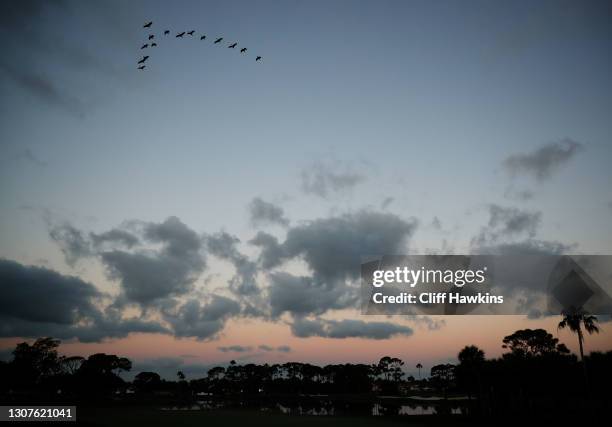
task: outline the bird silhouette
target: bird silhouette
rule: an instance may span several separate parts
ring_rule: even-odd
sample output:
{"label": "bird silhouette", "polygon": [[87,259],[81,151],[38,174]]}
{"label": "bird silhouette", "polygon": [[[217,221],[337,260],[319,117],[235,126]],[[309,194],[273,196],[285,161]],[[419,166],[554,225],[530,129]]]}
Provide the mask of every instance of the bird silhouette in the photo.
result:
{"label": "bird silhouette", "polygon": [[234,48],[236,47],[238,43],[237,44],[236,42],[228,46],[228,48]]}
{"label": "bird silhouette", "polygon": [[185,34],[185,32],[180,32],[182,33],[179,33],[175,36],[178,38],[182,38]]}
{"label": "bird silhouette", "polygon": [[137,68],[140,70],[144,70],[146,67],[146,65],[142,65]]}
{"label": "bird silhouette", "polygon": [[152,24],[152,21],[147,22],[144,26],[143,24],[143,28],[150,28]]}
{"label": "bird silhouette", "polygon": [[146,48],[150,45],[147,44],[144,44],[141,48],[141,50]]}
{"label": "bird silhouette", "polygon": [[202,35],[200,38],[200,40],[202,40],[206,39],[206,35]]}
{"label": "bird silhouette", "polygon": [[169,30],[165,30],[164,33],[164,35],[167,35],[171,32]]}
{"label": "bird silhouette", "polygon": [[242,53],[246,52],[247,50],[247,48],[243,48],[239,51]]}
{"label": "bird silhouette", "polygon": [[193,30],[190,31],[186,33],[190,35],[193,36],[195,31]]}
{"label": "bird silhouette", "polygon": [[148,36],[148,40],[150,40],[154,39],[154,35],[152,34]]}
{"label": "bird silhouette", "polygon": [[139,63],[137,64],[144,64],[145,62],[149,57],[148,54],[147,56],[143,56],[143,58],[137,62]]}
{"label": "bird silhouette", "polygon": [[151,47],[157,47],[157,43],[153,42],[151,45]]}
{"label": "bird silhouette", "polygon": [[258,61],[262,59],[262,57],[261,56],[257,56],[256,59],[256,61]]}
{"label": "bird silhouette", "polygon": [[214,44],[220,43],[223,39],[222,37],[217,39],[214,41]]}

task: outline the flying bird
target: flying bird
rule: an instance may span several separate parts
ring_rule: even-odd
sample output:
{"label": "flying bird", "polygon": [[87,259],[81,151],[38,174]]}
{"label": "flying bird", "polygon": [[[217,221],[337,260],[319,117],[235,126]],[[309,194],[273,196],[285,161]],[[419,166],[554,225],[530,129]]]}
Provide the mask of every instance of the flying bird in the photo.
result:
{"label": "flying bird", "polygon": [[144,64],[145,62],[149,57],[148,54],[147,56],[143,56],[143,58],[137,62],[139,63],[137,64]]}
{"label": "flying bird", "polygon": [[146,48],[150,45],[147,44],[144,44],[141,48],[141,50]]}
{"label": "flying bird", "polygon": [[151,47],[157,47],[157,43],[153,42],[151,45]]}
{"label": "flying bird", "polygon": [[147,22],[144,26],[143,24],[143,28],[150,28],[152,24],[152,21]]}
{"label": "flying bird", "polygon": [[247,48],[243,48],[239,51],[242,53],[246,52],[247,50]]}
{"label": "flying bird", "polygon": [[228,46],[228,48],[234,48],[236,47],[238,43],[237,44],[236,42]]}
{"label": "flying bird", "polygon": [[193,30],[190,31],[186,33],[190,35],[193,36],[195,31]]}
{"label": "flying bird", "polygon": [[164,35],[167,35],[171,32],[169,30],[165,30],[164,33]]}
{"label": "flying bird", "polygon": [[180,32],[182,33],[179,33],[175,36],[178,38],[183,37],[185,34],[185,32]]}
{"label": "flying bird", "polygon": [[146,65],[142,65],[137,68],[140,70],[144,70],[146,67]]}
{"label": "flying bird", "polygon": [[148,40],[150,40],[154,39],[154,35],[152,34],[148,36]]}
{"label": "flying bird", "polygon": [[206,39],[206,35],[202,35],[200,38],[200,40],[202,40]]}
{"label": "flying bird", "polygon": [[262,59],[262,57],[261,56],[257,56],[256,59],[256,61],[258,61]]}
{"label": "flying bird", "polygon": [[220,43],[223,39],[222,37],[217,39],[214,41],[214,44]]}

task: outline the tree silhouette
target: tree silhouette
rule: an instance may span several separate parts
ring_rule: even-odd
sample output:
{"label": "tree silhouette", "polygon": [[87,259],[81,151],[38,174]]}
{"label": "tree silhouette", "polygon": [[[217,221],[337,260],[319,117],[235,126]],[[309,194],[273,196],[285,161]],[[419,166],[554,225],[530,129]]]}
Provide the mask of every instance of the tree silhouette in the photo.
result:
{"label": "tree silhouette", "polygon": [[18,344],[13,352],[14,359],[12,365],[16,372],[16,377],[21,378],[21,384],[26,387],[40,383],[41,380],[58,372],[60,368],[58,352],[56,351],[61,341],[48,337],[38,339],[31,345],[25,342]]}
{"label": "tree silhouette", "polygon": [[[509,356],[521,358],[531,358],[539,356],[554,354],[566,354],[570,352],[564,344],[560,344],[558,339],[543,329],[525,329],[519,330],[503,338],[503,343],[502,347],[511,350]],[[508,357],[508,353],[504,356]]]}
{"label": "tree silhouette", "polygon": [[418,364],[417,362],[416,368],[418,369],[419,373],[419,381],[421,378],[421,370],[423,367],[423,365],[419,362]]}
{"label": "tree silhouette", "polygon": [[563,318],[558,325],[559,330],[567,328],[578,336],[580,356],[581,362],[584,362],[584,350],[583,346],[584,342],[584,336],[582,328],[589,334],[599,333],[600,330],[597,324],[598,320],[596,316],[589,314],[582,310],[577,310],[572,308],[572,309],[563,311],[562,314]]}
{"label": "tree silhouette", "polygon": [[589,334],[599,333],[598,320],[596,316],[589,314],[583,310],[572,308],[562,311],[562,319],[558,325],[558,329],[563,329],[567,328],[578,336],[580,357],[580,360],[583,367],[584,378],[586,387],[588,388],[588,373],[584,358],[584,337],[583,328]]}
{"label": "tree silhouette", "polygon": [[458,382],[462,383],[467,389],[469,398],[471,399],[475,381],[480,388],[481,378],[481,369],[485,362],[485,355],[484,351],[473,345],[471,345],[463,348],[458,355],[458,359],[460,363],[457,369]]}
{"label": "tree silhouette", "polygon": [[144,371],[146,372],[141,372],[135,376],[133,384],[138,390],[146,392],[150,392],[154,390],[160,386],[161,382],[160,375],[154,372],[148,372]]}

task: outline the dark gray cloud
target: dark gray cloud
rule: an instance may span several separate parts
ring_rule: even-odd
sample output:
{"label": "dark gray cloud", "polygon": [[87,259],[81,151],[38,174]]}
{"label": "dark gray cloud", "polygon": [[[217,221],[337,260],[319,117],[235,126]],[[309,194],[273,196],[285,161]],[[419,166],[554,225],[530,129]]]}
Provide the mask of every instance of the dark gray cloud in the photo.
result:
{"label": "dark gray cloud", "polygon": [[123,43],[114,43],[112,51],[127,50],[126,40],[132,41],[134,34],[128,34],[119,28],[125,23],[124,14],[118,13],[120,5],[113,1],[106,3],[103,8],[93,4],[83,7],[82,2],[70,0],[30,0],[0,2],[0,37],[4,54],[0,58],[0,79],[5,80],[44,103],[57,107],[78,117],[82,117],[92,103],[93,96],[84,92],[82,88],[78,91],[72,89],[70,81],[65,79],[66,72],[80,72],[89,76],[95,71],[98,78],[105,78],[116,73],[109,58],[102,58],[99,50],[94,54],[91,50],[91,43],[81,42],[93,38],[94,32],[103,31],[96,26],[103,27],[106,35],[105,40],[115,40],[120,30],[123,37]]}
{"label": "dark gray cloud", "polygon": [[262,248],[260,259],[263,268],[268,270],[280,266],[286,261],[298,258],[304,260],[311,271],[313,276],[296,276],[282,272],[274,272],[270,273],[269,300],[272,316],[278,316],[285,312],[301,315],[314,314],[322,314],[328,310],[356,306],[358,296],[357,289],[349,284],[359,276],[362,257],[375,254],[394,254],[406,252],[405,244],[416,228],[416,221],[405,221],[392,214],[362,211],[352,214],[317,220],[289,229],[285,240],[282,244],[273,236],[260,231],[250,243]]}
{"label": "dark gray cloud", "polygon": [[570,245],[555,241],[549,241],[534,239],[527,239],[527,240],[516,242],[505,242],[494,244],[478,246],[473,249],[473,253],[478,254],[503,255],[557,255],[566,254],[575,249],[575,245]]}
{"label": "dark gray cloud", "polygon": [[541,212],[531,212],[512,207],[503,207],[492,203],[489,207],[489,220],[487,226],[482,228],[481,233],[472,240],[472,246],[481,246],[490,245],[499,242],[518,237],[527,236],[530,240],[534,237],[541,222]]}
{"label": "dark gray cloud", "polygon": [[191,299],[178,308],[175,312],[165,311],[164,318],[172,325],[175,335],[181,337],[194,337],[200,340],[209,340],[217,338],[219,333],[223,330],[226,322],[230,317],[238,315],[241,311],[240,306],[236,301],[219,295],[213,295],[202,305],[198,299]]}
{"label": "dark gray cloud", "polygon": [[349,338],[363,338],[380,340],[389,338],[400,335],[409,336],[413,334],[412,328],[387,322],[366,322],[359,320],[347,319],[338,321],[318,319],[311,320],[300,318],[296,318],[291,325],[292,332],[295,336],[304,338],[316,336],[330,338],[342,339]]}
{"label": "dark gray cloud", "polygon": [[231,262],[236,270],[234,275],[229,282],[229,287],[231,291],[238,295],[244,296],[257,294],[260,290],[257,284],[256,277],[258,269],[256,263],[250,260],[244,255],[239,252],[236,246],[241,241],[236,237],[224,232],[220,232],[206,237],[207,248],[211,254],[221,259]]}
{"label": "dark gray cloud", "polygon": [[285,217],[284,210],[280,207],[272,203],[265,201],[258,197],[255,197],[249,205],[250,221],[255,226],[274,224],[287,227],[289,224],[289,220]]}
{"label": "dark gray cloud", "polygon": [[569,138],[567,138],[554,142],[548,143],[529,153],[512,155],[505,159],[504,166],[511,174],[515,175],[523,173],[534,177],[540,181],[547,179],[557,170],[566,163],[578,153],[584,149],[584,145]]}
{"label": "dark gray cloud", "polygon": [[541,222],[541,212],[529,212],[511,207],[503,207],[498,205],[492,204],[489,208],[490,217],[488,226],[493,229],[497,229],[501,235],[508,236],[524,233],[533,236]]}
{"label": "dark gray cloud", "polygon": [[13,53],[4,55],[0,61],[0,75],[15,83],[19,87],[28,92],[47,104],[58,106],[72,113],[80,114],[83,106],[81,102],[72,95],[61,89],[57,82],[46,73],[41,71],[32,71],[43,68],[33,65],[38,63],[37,56],[54,52],[61,56],[76,57],[77,52],[85,58],[84,52],[72,50],[68,48],[64,51],[62,47],[49,42],[49,35],[44,21],[55,13],[66,13],[68,1],[52,0],[48,1],[40,0],[30,0],[24,2],[12,1],[0,2],[0,35],[3,39],[4,51]]}
{"label": "dark gray cloud", "polygon": [[317,163],[302,171],[301,176],[301,187],[304,193],[314,195],[325,198],[350,190],[366,180],[365,175],[342,168],[340,164]]}
{"label": "dark gray cloud", "polygon": [[277,351],[280,352],[287,353],[292,351],[290,346],[285,345],[281,345],[276,348]]}
{"label": "dark gray cloud", "polygon": [[308,265],[317,279],[329,282],[337,279],[356,278],[359,274],[359,266],[363,256],[382,254],[393,254],[406,252],[405,244],[416,228],[416,220],[406,221],[393,214],[363,210],[356,213],[312,221],[289,229],[285,241],[281,243],[271,235],[260,232],[250,243],[262,248],[260,260],[264,268],[273,268],[292,258],[301,257]]}
{"label": "dark gray cloud", "polygon": [[127,248],[131,248],[139,243],[139,238],[130,232],[116,228],[115,228],[108,231],[98,234],[94,233],[90,233],[90,237],[93,244],[97,247],[107,244],[113,245],[116,244],[127,247]]}
{"label": "dark gray cloud", "polygon": [[85,342],[99,341],[105,338],[114,338],[125,337],[131,332],[149,332],[168,333],[166,329],[157,323],[136,319],[124,319],[116,312],[111,310],[103,311],[98,308],[98,301],[104,297],[94,286],[76,277],[62,275],[46,268],[27,266],[8,260],[0,260],[0,337],[28,337],[51,336],[67,339],[75,338]]}
{"label": "dark gray cloud", "polygon": [[218,350],[224,353],[231,352],[242,353],[246,352],[250,352],[254,349],[250,346],[232,345],[230,346],[225,346],[217,347]]}
{"label": "dark gray cloud", "polygon": [[74,266],[79,259],[91,256],[93,254],[90,242],[86,235],[84,233],[68,223],[51,226],[49,233],[50,238],[57,244],[64,255],[67,265]]}
{"label": "dark gray cloud", "polygon": [[120,282],[124,297],[127,302],[137,303],[146,306],[153,305],[169,297],[184,295],[192,289],[193,284],[204,270],[206,264],[204,256],[200,251],[202,247],[202,242],[199,236],[176,217],[170,217],[161,223],[144,223],[143,238],[152,243],[158,243],[162,245],[160,249],[132,251],[116,250],[105,251],[100,253],[101,259],[108,271],[110,277]]}
{"label": "dark gray cloud", "polygon": [[330,310],[357,306],[359,294],[356,288],[348,286],[342,282],[335,282],[330,284],[316,280],[311,277],[295,276],[285,272],[279,272],[270,274],[270,282],[268,293],[272,316],[276,317],[286,312],[296,315],[302,316],[310,314],[322,314]]}
{"label": "dark gray cloud", "polygon": [[[205,258],[201,251],[203,244],[201,239],[196,232],[192,230],[175,217],[170,217],[161,223],[139,223],[143,241],[152,244],[159,244],[162,248],[128,250],[141,242],[138,236],[126,230],[116,228],[99,234],[93,233],[86,234],[68,223],[51,226],[49,234],[52,240],[57,243],[65,257],[67,263],[72,266],[82,257],[98,256],[106,268],[110,278],[120,282],[122,294],[117,302],[137,303],[146,306],[155,304],[166,298],[185,294],[190,291],[194,282],[205,269]],[[127,250],[115,248],[122,245]]]}

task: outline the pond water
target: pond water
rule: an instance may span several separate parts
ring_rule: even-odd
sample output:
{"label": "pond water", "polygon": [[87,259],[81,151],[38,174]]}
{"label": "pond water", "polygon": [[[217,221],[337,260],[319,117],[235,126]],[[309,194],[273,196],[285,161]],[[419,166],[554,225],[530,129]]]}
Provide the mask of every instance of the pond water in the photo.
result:
{"label": "pond water", "polygon": [[388,402],[384,401],[376,402],[354,402],[325,400],[320,400],[309,400],[305,402],[280,402],[276,401],[254,402],[215,400],[200,400],[193,404],[187,405],[176,405],[160,407],[163,410],[176,410],[199,411],[233,408],[249,408],[267,412],[277,412],[290,415],[313,416],[353,415],[376,416],[412,416],[455,415],[464,415],[468,413],[467,405],[456,402],[445,401],[410,403]]}

